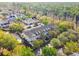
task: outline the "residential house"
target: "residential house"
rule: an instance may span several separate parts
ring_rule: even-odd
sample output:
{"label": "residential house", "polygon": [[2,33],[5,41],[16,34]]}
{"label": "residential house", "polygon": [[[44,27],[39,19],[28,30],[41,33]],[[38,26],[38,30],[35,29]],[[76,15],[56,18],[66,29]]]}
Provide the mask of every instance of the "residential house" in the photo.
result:
{"label": "residential house", "polygon": [[27,28],[33,28],[41,26],[44,26],[44,24],[39,21],[40,20],[29,18],[27,18],[24,20],[21,21],[26,25]]}
{"label": "residential house", "polygon": [[21,34],[23,37],[24,38],[28,41],[29,41],[29,42],[34,40],[42,38],[41,37],[41,33],[45,33],[43,34],[48,35],[48,31],[54,29],[54,26],[50,25],[44,25],[46,26],[42,26],[37,28],[37,27],[33,29],[29,30],[24,30],[22,34]]}
{"label": "residential house", "polygon": [[7,20],[0,20],[0,28],[8,28],[9,26],[9,21]]}

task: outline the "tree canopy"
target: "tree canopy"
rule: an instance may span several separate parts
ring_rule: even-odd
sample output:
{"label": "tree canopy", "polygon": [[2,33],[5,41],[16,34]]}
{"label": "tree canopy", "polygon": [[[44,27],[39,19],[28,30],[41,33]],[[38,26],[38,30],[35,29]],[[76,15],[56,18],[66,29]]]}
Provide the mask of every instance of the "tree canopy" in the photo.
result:
{"label": "tree canopy", "polygon": [[7,48],[5,49],[10,49],[10,50],[14,48],[18,43],[18,42],[15,37],[11,34],[3,31],[1,29],[0,32],[0,47]]}

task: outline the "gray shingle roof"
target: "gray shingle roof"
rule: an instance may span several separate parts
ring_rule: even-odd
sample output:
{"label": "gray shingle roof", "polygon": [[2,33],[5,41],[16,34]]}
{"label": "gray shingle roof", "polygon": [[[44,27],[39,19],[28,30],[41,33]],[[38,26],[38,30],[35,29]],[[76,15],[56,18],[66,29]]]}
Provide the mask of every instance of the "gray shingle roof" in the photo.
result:
{"label": "gray shingle roof", "polygon": [[49,30],[55,28],[51,25],[45,25],[47,26],[43,26],[36,28],[35,28],[31,30],[26,30],[22,32],[29,37],[29,40],[32,40],[38,38],[36,37],[40,37],[38,36],[43,32],[47,32]]}
{"label": "gray shingle roof", "polygon": [[32,23],[36,23],[40,21],[35,19],[29,18],[26,19],[21,21],[28,24]]}

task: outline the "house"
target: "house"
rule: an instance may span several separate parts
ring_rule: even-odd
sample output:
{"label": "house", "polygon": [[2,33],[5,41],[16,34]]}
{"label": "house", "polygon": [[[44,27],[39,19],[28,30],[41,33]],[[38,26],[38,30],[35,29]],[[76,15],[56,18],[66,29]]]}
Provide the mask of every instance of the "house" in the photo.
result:
{"label": "house", "polygon": [[40,22],[39,21],[35,19],[29,18],[27,18],[24,20],[21,21],[29,25],[36,23]]}
{"label": "house", "polygon": [[18,34],[14,33],[11,34],[16,38],[19,43],[23,42],[22,41],[22,40]]}
{"label": "house", "polygon": [[6,18],[9,20],[7,21],[12,21],[16,19],[16,16],[12,14],[13,15],[8,15]]}
{"label": "house", "polygon": [[41,26],[44,26],[44,24],[42,24],[39,20],[30,18],[26,18],[25,20],[21,20],[26,26],[26,28],[30,29],[28,28],[33,28]]}
{"label": "house", "polygon": [[9,21],[7,20],[0,20],[0,28],[8,28],[9,26]]}
{"label": "house", "polygon": [[5,19],[1,19],[0,22],[0,28],[4,28],[4,29],[8,28],[10,23],[14,21],[16,17],[14,16],[16,15],[10,14],[12,15],[7,15]]}
{"label": "house", "polygon": [[37,27],[33,29],[29,30],[24,30],[21,35],[24,37],[22,38],[25,38],[28,42],[29,40],[29,42],[34,40],[42,38],[41,37],[41,33],[44,33],[46,36],[48,33],[48,31],[54,29],[54,26],[50,25],[44,25],[46,26]]}

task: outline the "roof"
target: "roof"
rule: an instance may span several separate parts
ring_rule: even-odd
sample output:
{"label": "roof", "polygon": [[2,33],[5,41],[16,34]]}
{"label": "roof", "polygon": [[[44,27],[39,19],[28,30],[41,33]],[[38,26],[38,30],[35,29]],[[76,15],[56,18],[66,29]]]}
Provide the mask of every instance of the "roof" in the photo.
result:
{"label": "roof", "polygon": [[8,23],[8,20],[0,20],[0,24]]}
{"label": "roof", "polygon": [[22,39],[19,37],[20,36],[15,33],[12,33],[12,34],[17,40],[17,41],[21,42]]}
{"label": "roof", "polygon": [[32,40],[38,37],[39,37],[39,36],[42,32],[46,32],[51,29],[54,28],[52,25],[48,25],[39,27],[29,30],[26,30],[22,32],[29,37],[29,40]]}
{"label": "roof", "polygon": [[28,18],[24,20],[21,21],[28,24],[32,23],[36,23],[40,21],[39,20],[30,18]]}

